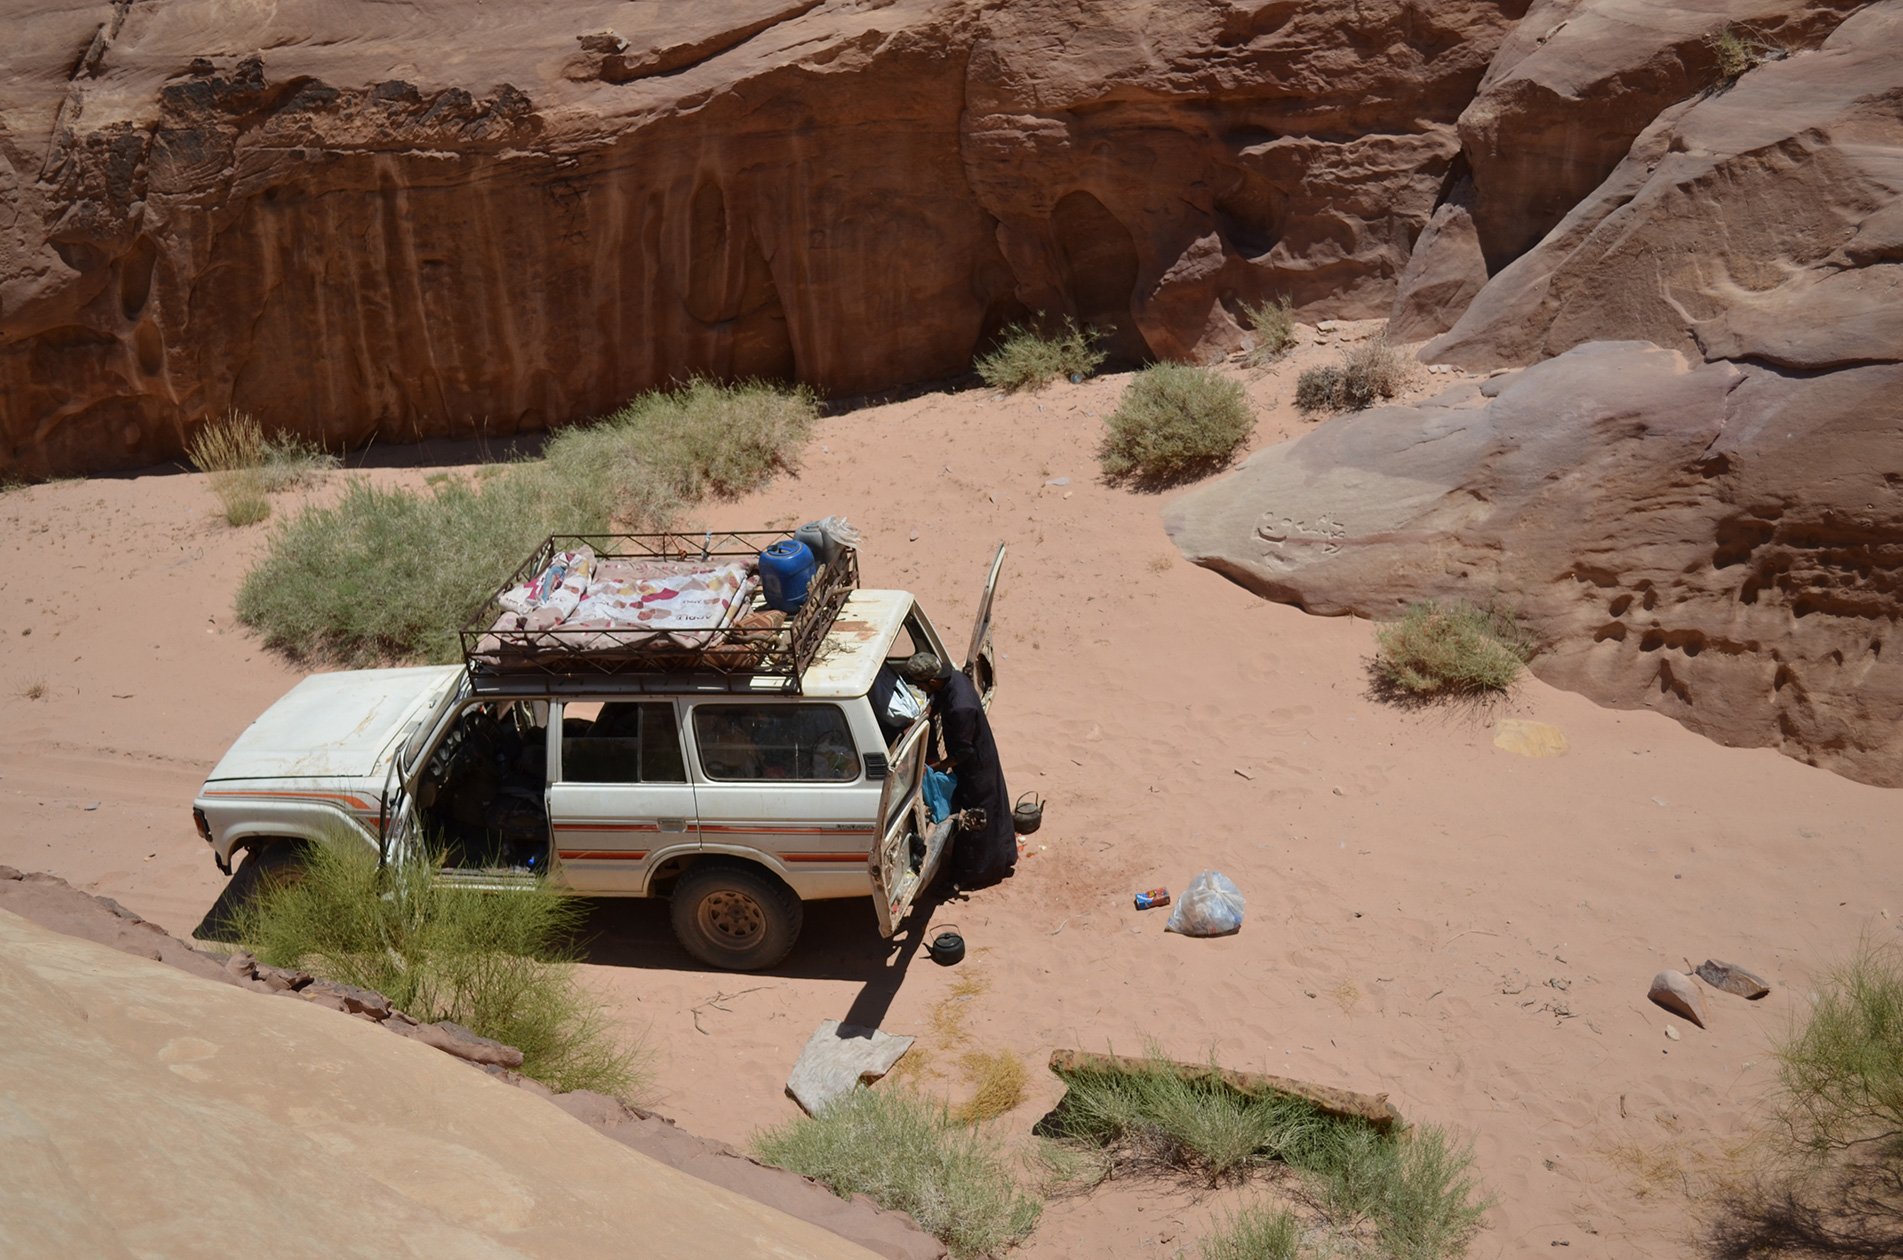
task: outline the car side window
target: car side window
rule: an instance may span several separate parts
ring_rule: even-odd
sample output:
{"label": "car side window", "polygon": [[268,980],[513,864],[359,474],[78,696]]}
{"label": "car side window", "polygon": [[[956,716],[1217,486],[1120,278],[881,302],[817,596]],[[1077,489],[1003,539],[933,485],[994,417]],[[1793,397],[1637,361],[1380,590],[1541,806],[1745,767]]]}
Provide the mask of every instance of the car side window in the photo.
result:
{"label": "car side window", "polygon": [[833,704],[701,704],[694,709],[694,727],[702,771],[712,781],[815,781],[848,782],[860,778],[860,759],[843,711]]}
{"label": "car side window", "polygon": [[665,702],[608,702],[571,703],[565,706],[562,736],[562,780],[577,783],[679,783],[688,780],[674,706]]}

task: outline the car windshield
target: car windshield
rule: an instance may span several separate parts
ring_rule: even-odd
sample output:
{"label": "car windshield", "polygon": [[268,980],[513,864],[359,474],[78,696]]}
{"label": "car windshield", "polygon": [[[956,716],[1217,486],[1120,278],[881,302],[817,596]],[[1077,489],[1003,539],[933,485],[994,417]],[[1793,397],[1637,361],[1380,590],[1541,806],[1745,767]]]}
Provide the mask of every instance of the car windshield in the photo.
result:
{"label": "car windshield", "polygon": [[436,728],[445,713],[469,693],[471,685],[467,671],[458,674],[426,715],[418,721],[406,737],[400,760],[401,772],[407,776],[411,771],[415,761],[422,751],[429,734]]}

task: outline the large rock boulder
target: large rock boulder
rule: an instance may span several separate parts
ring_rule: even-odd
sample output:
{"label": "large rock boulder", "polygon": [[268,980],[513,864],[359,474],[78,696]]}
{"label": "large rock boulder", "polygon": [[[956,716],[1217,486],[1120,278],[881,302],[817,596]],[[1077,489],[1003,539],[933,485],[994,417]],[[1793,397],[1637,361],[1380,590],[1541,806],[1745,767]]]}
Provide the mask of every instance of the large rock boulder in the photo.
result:
{"label": "large rock boulder", "polygon": [[0,910],[0,999],[8,1021],[0,1045],[0,1112],[6,1132],[6,1176],[0,1179],[0,1248],[11,1260],[178,1255],[305,1257],[374,1254],[510,1260],[628,1256],[872,1260],[875,1253],[807,1222],[667,1166],[602,1135],[537,1097],[369,1023],[299,1002],[271,1000],[95,943],[60,935]]}
{"label": "large rock boulder", "polygon": [[1725,85],[1717,40],[1727,31],[1752,58],[1777,58],[1815,47],[1867,0],[1695,0],[1666,4],[1610,0],[1539,0],[1501,45],[1474,99],[1460,115],[1458,177],[1443,195],[1427,231],[1418,237],[1389,319],[1396,341],[1414,341],[1448,331],[1486,280],[1534,247],[1626,158],[1637,136],[1669,107]]}
{"label": "large rock boulder", "polygon": [[1531,250],[1493,277],[1452,329],[1423,348],[1421,358],[1475,366],[1531,362],[1589,341],[1640,338],[1711,359],[1747,359],[1804,369],[1903,360],[1903,107],[1903,4],[1890,0],[1861,11],[1836,28],[1819,50],[1760,65],[1726,91],[1696,97],[1669,108],[1639,136],[1615,170]]}
{"label": "large rock boulder", "polygon": [[1768,746],[1866,782],[1903,787],[1903,646],[1895,631],[1903,600],[1903,429],[1895,421],[1903,364],[1879,364],[1817,373],[1717,362],[1644,343],[1593,343],[1515,374],[1456,389],[1416,406],[1382,408],[1333,420],[1297,440],[1258,452],[1237,472],[1172,502],[1165,523],[1184,554],[1267,596],[1319,613],[1387,618],[1425,597],[1502,602],[1519,610],[1543,648],[1532,667],[1542,678],[1617,707],[1652,707],[1728,745]]}
{"label": "large rock boulder", "polygon": [[12,21],[0,53],[0,472],[41,475],[147,463],[178,454],[190,425],[234,407],[330,444],[511,433],[604,413],[640,390],[693,374],[793,378],[844,394],[963,372],[986,335],[1037,310],[1115,326],[1125,354],[1206,357],[1237,344],[1236,304],[1281,292],[1352,315],[1383,311],[1458,147],[1453,125],[1525,0],[1369,1],[1349,13],[1324,0],[1163,9],[1129,0],[975,6],[952,0],[876,4],[749,0],[657,8],[594,0],[549,7],[302,0],[235,9],[212,0],[135,5],[56,0]]}

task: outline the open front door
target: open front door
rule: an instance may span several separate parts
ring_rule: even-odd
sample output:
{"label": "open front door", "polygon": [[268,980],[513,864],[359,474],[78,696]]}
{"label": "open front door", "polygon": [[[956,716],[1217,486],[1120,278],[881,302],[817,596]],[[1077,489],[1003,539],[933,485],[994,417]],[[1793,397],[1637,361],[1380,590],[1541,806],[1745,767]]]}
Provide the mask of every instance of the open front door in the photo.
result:
{"label": "open front door", "polygon": [[977,612],[967,656],[962,668],[979,693],[983,706],[988,710],[991,704],[996,682],[995,657],[992,640],[992,605],[1006,550],[1005,543],[1000,543],[990,570]]}
{"label": "open front door", "polygon": [[868,858],[881,936],[892,937],[909,912],[917,894],[930,883],[942,858],[951,829],[949,821],[932,826],[923,800],[922,789],[930,721],[923,717],[908,729],[890,758],[888,772],[881,788],[879,836]]}

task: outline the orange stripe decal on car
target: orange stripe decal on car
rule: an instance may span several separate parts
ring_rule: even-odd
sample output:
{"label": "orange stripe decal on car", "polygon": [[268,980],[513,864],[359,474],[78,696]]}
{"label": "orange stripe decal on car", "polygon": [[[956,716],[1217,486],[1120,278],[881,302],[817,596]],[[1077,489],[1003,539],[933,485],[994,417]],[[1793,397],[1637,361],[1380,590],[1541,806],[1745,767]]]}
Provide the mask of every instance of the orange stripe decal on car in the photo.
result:
{"label": "orange stripe decal on car", "polygon": [[867,859],[867,852],[856,853],[784,853],[779,856],[786,862],[823,863],[863,862]]}
{"label": "orange stripe decal on car", "polygon": [[633,861],[645,859],[647,855],[646,851],[607,851],[579,850],[577,851],[559,851],[560,858],[564,861],[581,861],[602,860],[617,861],[624,860]]}
{"label": "orange stripe decal on car", "polygon": [[247,790],[241,791],[205,790],[199,794],[206,797],[243,798],[283,798],[340,801],[358,810],[374,812],[377,807],[366,803],[356,796],[344,793],[330,792],[273,790]]}

